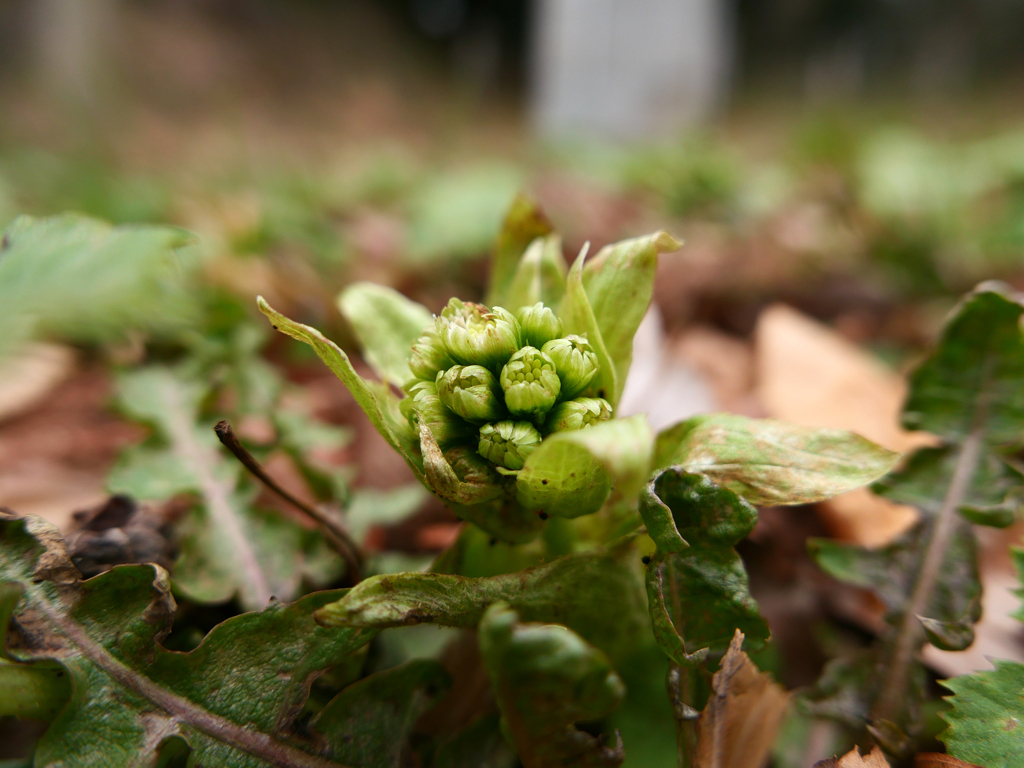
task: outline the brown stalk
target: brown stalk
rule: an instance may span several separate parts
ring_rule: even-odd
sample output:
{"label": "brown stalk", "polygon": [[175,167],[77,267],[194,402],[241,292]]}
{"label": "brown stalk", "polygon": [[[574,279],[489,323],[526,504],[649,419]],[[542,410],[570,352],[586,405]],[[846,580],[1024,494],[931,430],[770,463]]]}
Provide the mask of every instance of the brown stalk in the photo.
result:
{"label": "brown stalk", "polygon": [[346,581],[353,585],[362,579],[361,551],[348,534],[339,524],[323,511],[300,500],[275,481],[255,458],[241,443],[227,420],[221,420],[214,426],[214,430],[221,443],[258,479],[268,488],[317,523],[321,528],[328,541],[339,553],[346,562]]}

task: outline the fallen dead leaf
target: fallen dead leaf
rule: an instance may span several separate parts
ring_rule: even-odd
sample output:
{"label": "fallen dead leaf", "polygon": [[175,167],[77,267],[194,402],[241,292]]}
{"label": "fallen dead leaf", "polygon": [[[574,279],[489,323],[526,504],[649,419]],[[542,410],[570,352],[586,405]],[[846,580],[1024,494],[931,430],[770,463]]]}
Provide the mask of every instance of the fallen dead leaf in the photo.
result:
{"label": "fallen dead leaf", "polygon": [[868,755],[861,756],[857,747],[841,757],[835,757],[820,761],[813,768],[890,768],[890,765],[879,747],[875,746]]}
{"label": "fallen dead leaf", "polygon": [[982,768],[975,764],[969,763],[947,754],[937,753],[920,753],[915,756],[914,764],[915,768]]}
{"label": "fallen dead leaf", "polygon": [[[904,378],[888,370],[870,355],[825,326],[784,305],[771,305],[760,314],[755,333],[757,395],[768,416],[814,427],[849,429],[891,450],[905,451],[933,443],[933,438],[925,433],[905,431],[898,421],[907,389]],[[895,504],[863,488],[826,501],[820,507],[833,534],[838,538],[871,547],[884,545],[903,532],[918,518],[912,507]]]}
{"label": "fallen dead leaf", "polygon": [[745,636],[737,629],[728,650],[712,680],[713,692],[697,723],[696,768],[760,768],[769,756],[789,701],[789,694],[767,674],[761,673],[741,648]]}
{"label": "fallen dead leaf", "polygon": [[17,354],[3,360],[0,366],[0,422],[31,409],[38,404],[72,373],[75,363],[75,352],[69,347],[54,344],[34,343],[22,347]]}

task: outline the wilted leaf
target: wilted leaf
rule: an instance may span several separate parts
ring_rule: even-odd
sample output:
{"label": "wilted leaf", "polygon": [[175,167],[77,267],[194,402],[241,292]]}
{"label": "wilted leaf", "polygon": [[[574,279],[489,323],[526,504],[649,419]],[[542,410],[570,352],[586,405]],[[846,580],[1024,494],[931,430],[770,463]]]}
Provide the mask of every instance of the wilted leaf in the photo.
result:
{"label": "wilted leaf", "polygon": [[915,757],[914,764],[914,768],[982,768],[975,764],[964,761],[950,755],[941,753],[918,753]]}
{"label": "wilted leaf", "polygon": [[[497,601],[506,602],[526,620],[558,623],[567,626],[614,658],[625,655],[646,630],[641,582],[635,564],[638,559],[631,539],[625,539],[599,550],[565,556],[521,572],[481,578],[434,573],[403,573],[370,577],[359,584],[342,599],[319,612],[316,618],[326,626],[340,626],[384,628],[425,623],[471,628],[479,623],[487,607]],[[609,611],[607,605],[617,605],[616,611]]]}
{"label": "wilted leaf", "polygon": [[748,590],[748,578],[741,559],[732,547],[752,530],[757,518],[756,510],[733,492],[717,486],[706,477],[673,468],[660,472],[647,486],[641,495],[640,512],[658,548],[647,569],[647,591],[654,634],[661,647],[678,665],[691,666],[702,660],[707,653],[724,651],[738,628],[759,646],[769,637],[769,630]]}
{"label": "wilted leaf", "polygon": [[514,312],[519,307],[510,305],[508,292],[521,259],[528,246],[537,239],[549,235],[552,231],[552,226],[536,202],[523,194],[518,194],[506,214],[498,239],[494,256],[491,263],[490,282],[485,301],[488,306],[503,306]]}
{"label": "wilted leaf", "polygon": [[620,766],[624,758],[621,741],[617,734],[612,745],[575,727],[576,722],[595,722],[613,711],[624,697],[624,687],[604,653],[592,647],[566,627],[548,624],[520,624],[517,613],[499,602],[488,609],[480,624],[480,647],[502,714],[504,727],[511,737],[524,768],[554,768],[571,765],[583,768]]}
{"label": "wilted leaf", "polygon": [[953,707],[942,714],[949,726],[939,735],[951,754],[963,760],[991,768],[1015,768],[1024,762],[1024,709],[1021,704],[1024,693],[1024,663],[1002,660],[994,660],[995,669],[962,676],[942,681],[942,685],[954,693],[947,699]]}
{"label": "wilted leaf", "polygon": [[845,430],[815,429],[767,419],[752,419],[732,414],[710,414],[689,419],[660,433],[656,443],[654,463],[656,467],[678,465],[689,471],[703,473],[720,485],[738,493],[753,504],[770,505],[811,503],[860,487],[878,479],[895,465],[901,455]]}
{"label": "wilted leaf", "polygon": [[40,334],[52,334],[78,341],[102,341],[124,338],[129,331],[166,333],[180,331],[195,322],[199,311],[194,294],[188,287],[188,273],[196,265],[185,260],[181,249],[193,240],[189,233],[172,227],[143,225],[116,227],[78,215],[65,215],[46,219],[19,218],[3,232],[0,253],[0,357],[13,350],[16,345]]}
{"label": "wilted leaf", "polygon": [[433,323],[433,316],[426,308],[388,287],[360,281],[347,287],[338,298],[339,309],[354,329],[363,349],[364,358],[381,380],[400,387],[413,377],[407,361],[413,344],[424,330]]}
{"label": "wilted leaf", "polygon": [[588,389],[609,402],[613,408],[617,406],[620,393],[621,385],[618,379],[615,364],[603,339],[599,326],[582,281],[582,272],[585,253],[581,252],[569,271],[566,282],[566,291],[557,312],[563,323],[563,333],[567,335],[574,334],[586,337],[597,356],[600,367],[599,373],[591,382]]}
{"label": "wilted leaf", "polygon": [[875,745],[869,754],[862,756],[857,747],[841,757],[824,760],[815,764],[814,768],[891,768],[889,764],[881,750]]}
{"label": "wilted leaf", "polygon": [[275,329],[312,346],[320,358],[335,374],[349,390],[372,424],[391,446],[403,456],[415,476],[422,482],[424,478],[421,462],[415,447],[417,440],[405,423],[397,409],[397,398],[387,387],[366,381],[357,374],[348,357],[340,348],[315,329],[293,321],[272,309],[262,297],[258,297],[259,308],[271,321]]}
{"label": "wilted leaf", "polygon": [[767,674],[759,671],[742,649],[743,635],[738,628],[728,650],[712,680],[712,693],[696,725],[697,739],[695,768],[761,768],[770,753],[789,702],[789,694]]}
{"label": "wilted leaf", "polygon": [[561,237],[554,235],[549,235],[533,241],[525,251],[517,266],[506,294],[503,298],[504,303],[498,303],[513,312],[524,306],[531,306],[541,301],[550,308],[557,307],[565,291],[566,276],[568,268],[562,253]]}
{"label": "wilted leaf", "polygon": [[156,445],[129,452],[107,481],[112,491],[126,493],[140,499],[164,500],[178,493],[195,492],[202,503],[178,524],[181,554],[174,567],[175,584],[185,595],[199,602],[224,602],[237,594],[243,606],[252,610],[264,607],[272,597],[288,600],[296,596],[310,567],[327,560],[327,579],[337,576],[343,567],[318,532],[306,529],[275,513],[252,510],[252,494],[239,489],[240,466],[222,456],[213,430],[197,423],[199,403],[206,391],[205,385],[182,377],[169,368],[153,367],[123,375],[119,381],[122,407],[131,416],[157,427]]}
{"label": "wilted leaf", "polygon": [[651,430],[643,416],[638,415],[627,419],[616,419],[600,423],[583,430],[556,433],[548,437],[529,457],[516,479],[517,499],[526,509],[571,518],[592,513],[601,508],[614,485],[620,497],[633,500],[649,473],[653,438]]}
{"label": "wilted leaf", "polygon": [[240,615],[214,627],[197,649],[187,654],[166,651],[158,643],[168,633],[175,606],[164,570],[154,565],[120,566],[83,583],[68,558],[58,531],[40,518],[0,517],[0,583],[13,584],[22,597],[11,621],[5,656],[20,662],[58,662],[72,678],[73,695],[37,745],[35,760],[40,765],[63,763],[98,768],[151,764],[170,738],[183,738],[197,764],[240,766],[336,766],[331,751],[314,745],[294,727],[313,677],[371,639],[374,633],[358,629],[334,630],[317,626],[311,613],[340,596],[340,591],[317,593],[290,605],[275,602],[262,612]]}
{"label": "wilted leaf", "polygon": [[603,340],[615,367],[617,383],[624,383],[632,361],[633,338],[651,301],[659,254],[673,252],[682,247],[682,243],[663,231],[652,234],[607,245],[585,264],[582,271],[582,282]]}

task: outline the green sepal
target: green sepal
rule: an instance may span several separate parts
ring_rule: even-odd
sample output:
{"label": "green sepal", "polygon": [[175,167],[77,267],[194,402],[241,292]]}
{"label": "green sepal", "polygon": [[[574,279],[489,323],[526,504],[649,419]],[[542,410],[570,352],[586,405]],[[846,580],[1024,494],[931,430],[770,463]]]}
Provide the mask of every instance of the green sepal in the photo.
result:
{"label": "green sepal", "polygon": [[506,294],[498,304],[515,308],[534,305],[539,302],[551,307],[557,306],[565,292],[566,278],[568,267],[562,252],[562,242],[560,236],[552,234],[545,237],[538,237],[527,248],[519,261]]}
{"label": "green sepal", "polygon": [[398,399],[386,386],[376,382],[368,382],[358,375],[345,352],[315,329],[291,320],[272,309],[261,296],[256,299],[260,309],[268,318],[276,329],[313,347],[319,357],[335,374],[349,390],[372,424],[391,446],[403,457],[419,481],[424,482],[422,462],[405,432],[408,428],[398,409]]}
{"label": "green sepal", "polygon": [[653,446],[653,435],[645,417],[638,415],[629,418],[602,422],[586,429],[551,434],[527,459],[516,479],[516,497],[525,508],[561,517],[577,517],[595,512],[603,506],[614,486],[619,497],[634,499],[650,470],[650,459]]}
{"label": "green sepal", "polygon": [[520,623],[516,612],[500,601],[486,611],[479,625],[480,648],[502,716],[502,727],[513,743],[524,768],[557,768],[570,765],[582,768],[614,768],[624,761],[621,739],[617,733],[610,740],[576,729],[576,722],[596,722],[616,709],[625,696],[625,687],[606,656],[567,628],[557,625]]}
{"label": "green sepal", "polygon": [[599,366],[599,370],[588,386],[587,392],[604,399],[616,407],[621,393],[615,361],[611,357],[603,339],[599,326],[582,281],[582,274],[585,252],[581,252],[573,264],[567,276],[566,291],[557,312],[563,323],[563,334],[568,335],[577,335],[585,337],[596,355]]}
{"label": "green sepal", "polygon": [[[677,251],[683,244],[662,230],[652,234],[607,245],[585,264],[582,271],[582,282],[607,351],[615,367],[615,380],[620,383],[624,382],[632,361],[633,338],[651,302],[659,254]],[[615,405],[618,400],[605,396]]]}
{"label": "green sepal", "polygon": [[338,297],[338,308],[352,327],[362,347],[363,357],[381,380],[400,387],[413,376],[408,363],[412,346],[427,327],[433,323],[433,314],[421,305],[407,298],[392,288],[368,282],[357,282],[347,287]]}
{"label": "green sepal", "polygon": [[491,264],[490,281],[485,300],[488,306],[497,305],[515,308],[521,305],[508,301],[510,287],[525,251],[537,238],[543,238],[552,232],[552,225],[535,201],[520,193],[513,202],[506,216],[497,241],[495,253]]}
{"label": "green sepal", "polygon": [[790,505],[816,502],[868,484],[891,470],[902,454],[888,450],[854,433],[835,429],[817,429],[769,419],[752,419],[738,415],[717,413],[693,417],[659,433],[655,447],[654,467],[675,466],[705,474],[717,484],[734,491],[755,505]]}

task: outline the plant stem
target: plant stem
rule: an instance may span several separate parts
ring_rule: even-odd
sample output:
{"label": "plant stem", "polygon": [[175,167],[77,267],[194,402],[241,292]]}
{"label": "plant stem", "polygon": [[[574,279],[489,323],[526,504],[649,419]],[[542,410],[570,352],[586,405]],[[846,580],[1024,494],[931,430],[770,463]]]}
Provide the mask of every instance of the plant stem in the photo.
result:
{"label": "plant stem", "polygon": [[258,479],[268,488],[312,519],[321,527],[326,538],[345,560],[347,565],[346,579],[353,585],[361,581],[361,558],[358,546],[338,523],[322,511],[300,500],[276,482],[256,459],[240,442],[228,421],[222,420],[215,425],[214,430],[221,443]]}
{"label": "plant stem", "polygon": [[927,611],[957,519],[957,511],[965,497],[980,457],[984,427],[984,407],[979,406],[971,430],[961,445],[951,481],[936,519],[907,609],[902,618],[892,654],[886,668],[885,680],[872,712],[873,722],[885,720],[896,722],[913,661],[921,644],[924,631],[918,618]]}

